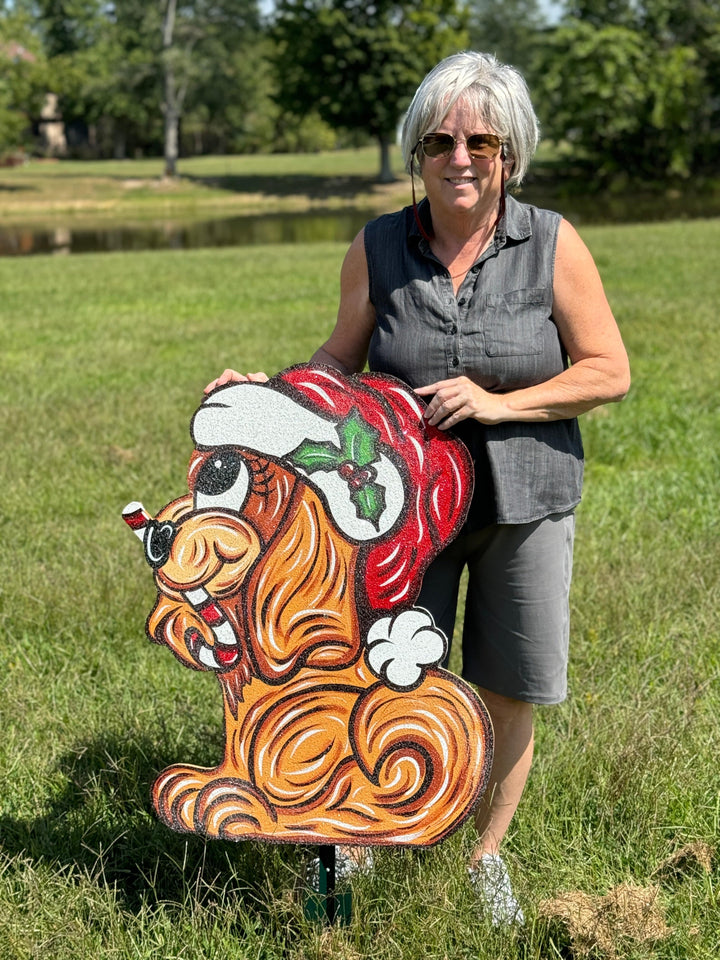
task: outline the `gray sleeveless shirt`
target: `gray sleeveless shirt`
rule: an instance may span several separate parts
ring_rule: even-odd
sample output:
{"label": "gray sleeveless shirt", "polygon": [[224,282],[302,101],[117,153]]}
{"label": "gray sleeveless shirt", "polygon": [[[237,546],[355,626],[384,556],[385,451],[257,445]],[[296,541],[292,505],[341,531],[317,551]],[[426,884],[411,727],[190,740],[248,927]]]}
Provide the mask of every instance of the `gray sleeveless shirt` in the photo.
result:
{"label": "gray sleeveless shirt", "polygon": [[[418,229],[411,206],[367,223],[364,235],[369,274],[370,298],[377,313],[369,350],[369,369],[393,375],[414,387],[464,375],[489,391],[506,392],[540,383],[560,373],[569,363],[552,316],[554,262],[560,214],[523,204],[508,196],[505,216],[497,228],[494,241],[471,268],[456,297],[449,272],[435,256]],[[454,432],[468,445],[476,468],[475,491],[466,530],[473,530],[490,523],[524,523],[573,508],[580,501],[583,472],[583,448],[576,418],[546,422],[507,422],[489,426],[467,419]],[[423,200],[418,208],[425,227],[430,226],[430,206]]]}

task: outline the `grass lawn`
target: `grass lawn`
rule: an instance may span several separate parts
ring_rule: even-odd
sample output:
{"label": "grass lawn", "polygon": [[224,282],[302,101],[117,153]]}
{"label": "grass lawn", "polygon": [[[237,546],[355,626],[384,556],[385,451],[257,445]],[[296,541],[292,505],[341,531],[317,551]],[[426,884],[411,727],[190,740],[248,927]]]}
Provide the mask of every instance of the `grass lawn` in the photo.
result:
{"label": "grass lawn", "polygon": [[163,180],[161,158],[120,161],[32,161],[25,166],[0,170],[0,225],[11,223],[111,219],[136,220],[169,217],[188,219],[197,216],[217,216],[355,206],[378,211],[409,202],[409,178],[404,174],[398,149],[392,149],[392,162],[397,181],[386,186],[376,183],[380,156],[376,146],[314,154],[200,157],[181,159],[177,180]]}
{"label": "grass lawn", "polygon": [[[381,851],[375,871],[355,882],[353,921],[329,930],[306,920],[293,890],[304,868],[297,848],[215,842],[171,833],[150,811],[149,788],[157,772],[174,761],[214,765],[223,751],[220,694],[212,677],[188,671],[143,635],[155,591],[137,543],[119,518],[126,501],[140,499],[152,513],[185,489],[189,421],[205,383],[227,365],[270,372],[308,357],[331,329],[344,247],[335,244],[0,260],[2,550],[4,578],[0,587],[0,956],[5,960],[198,960],[552,960],[573,955],[561,911],[630,891],[624,909],[598,911],[600,956],[637,960],[716,960],[720,947],[720,867],[702,860],[720,836],[719,528],[720,328],[718,324],[720,219],[690,223],[585,229],[631,353],[634,380],[629,399],[582,418],[589,467],[578,523],[573,597],[571,696],[562,706],[537,710],[537,761],[505,851],[528,922],[520,931],[494,931],[479,918],[463,872],[469,829],[427,852]],[[674,869],[662,865],[691,844]]]}

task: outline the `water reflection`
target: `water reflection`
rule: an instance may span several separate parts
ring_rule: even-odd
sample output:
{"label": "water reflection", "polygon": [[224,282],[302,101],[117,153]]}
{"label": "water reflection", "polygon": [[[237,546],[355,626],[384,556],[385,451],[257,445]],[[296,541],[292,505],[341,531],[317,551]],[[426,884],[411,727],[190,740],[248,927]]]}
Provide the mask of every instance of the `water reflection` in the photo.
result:
{"label": "water reflection", "polygon": [[[349,243],[372,215],[366,210],[349,208],[343,210],[239,216],[187,223],[175,221],[144,224],[117,224],[93,227],[64,225],[52,228],[12,227],[0,228],[0,256],[178,249],[283,243],[310,243],[328,241]],[[541,194],[529,186],[522,194],[523,201],[556,210],[576,225],[607,223],[640,222],[720,216],[720,197],[676,195],[666,196],[601,197],[594,196],[565,198]]]}
{"label": "water reflection", "polygon": [[15,227],[0,228],[0,256],[178,249],[283,243],[310,243],[328,241],[349,242],[372,215],[366,211],[347,209],[339,211],[313,213],[242,216],[189,223],[173,221],[147,224],[116,224],[108,226],[51,228]]}

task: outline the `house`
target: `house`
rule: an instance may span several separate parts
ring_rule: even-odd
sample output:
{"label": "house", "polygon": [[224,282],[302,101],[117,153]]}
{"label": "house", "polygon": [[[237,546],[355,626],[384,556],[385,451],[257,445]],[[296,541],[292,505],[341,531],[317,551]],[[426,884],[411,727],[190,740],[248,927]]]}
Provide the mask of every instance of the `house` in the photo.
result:
{"label": "house", "polygon": [[[39,117],[33,121],[32,130],[38,141],[37,146],[38,151],[45,155],[56,156],[65,156],[67,152],[67,142],[64,122],[58,108],[58,95],[49,91],[45,96]],[[0,44],[0,55],[14,63],[21,61],[32,63],[36,61],[35,55],[17,42],[12,41],[5,44]]]}

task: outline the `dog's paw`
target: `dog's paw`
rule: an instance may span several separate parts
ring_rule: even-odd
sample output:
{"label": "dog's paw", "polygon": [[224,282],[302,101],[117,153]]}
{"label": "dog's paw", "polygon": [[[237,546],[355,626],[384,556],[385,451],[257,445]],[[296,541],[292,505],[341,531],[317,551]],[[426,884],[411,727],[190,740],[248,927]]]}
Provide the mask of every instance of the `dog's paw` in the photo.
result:
{"label": "dog's paw", "polygon": [[373,673],[395,688],[407,689],[417,686],[428,667],[435,666],[443,660],[446,650],[446,641],[444,635],[435,625],[431,615],[421,607],[401,612],[393,617],[388,616],[377,620],[369,630],[367,638],[367,661]]}

